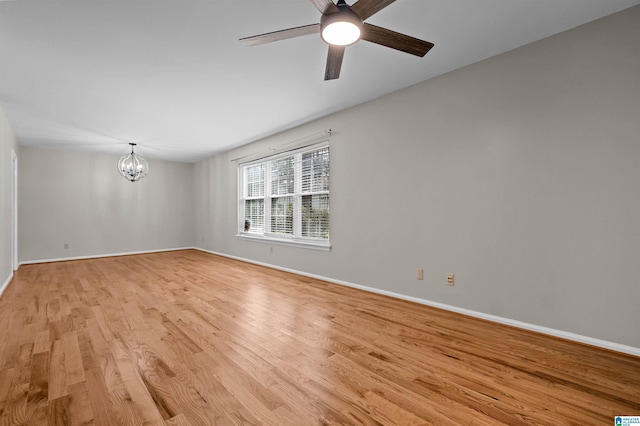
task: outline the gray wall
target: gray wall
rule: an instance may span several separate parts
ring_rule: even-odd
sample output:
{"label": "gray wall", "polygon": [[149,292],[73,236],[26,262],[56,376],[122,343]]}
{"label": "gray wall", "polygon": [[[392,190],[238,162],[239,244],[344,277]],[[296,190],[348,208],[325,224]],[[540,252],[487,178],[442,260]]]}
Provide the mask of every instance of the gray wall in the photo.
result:
{"label": "gray wall", "polygon": [[193,246],[193,231],[192,164],[149,160],[150,174],[139,182],[130,183],[118,174],[116,166],[118,158],[111,155],[37,149],[22,147],[20,155],[19,178],[20,209],[19,238],[19,260],[23,262],[51,259],[157,250]]}
{"label": "gray wall", "polygon": [[0,107],[0,211],[0,294],[2,291],[2,287],[11,275],[13,271],[12,264],[12,205],[11,201],[12,191],[12,150],[18,153],[18,148],[11,128],[5,116],[4,112]]}
{"label": "gray wall", "polygon": [[[197,163],[194,170],[195,244],[206,249],[332,278],[626,345],[640,347],[640,310],[637,306],[640,294],[640,6],[456,71],[259,142]],[[332,127],[331,252],[292,248],[236,239],[236,165],[229,160],[327,129]],[[445,275],[450,272],[456,275],[455,287],[445,286]],[[425,281],[414,279],[417,267],[425,267]]]}

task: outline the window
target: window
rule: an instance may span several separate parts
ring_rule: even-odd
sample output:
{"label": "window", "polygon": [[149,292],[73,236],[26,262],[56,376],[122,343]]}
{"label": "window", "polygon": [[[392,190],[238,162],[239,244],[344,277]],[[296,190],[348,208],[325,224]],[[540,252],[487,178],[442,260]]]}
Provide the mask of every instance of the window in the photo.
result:
{"label": "window", "polygon": [[318,247],[329,247],[329,145],[325,143],[287,152],[264,159],[239,165],[239,220],[238,233],[240,237],[255,238]]}

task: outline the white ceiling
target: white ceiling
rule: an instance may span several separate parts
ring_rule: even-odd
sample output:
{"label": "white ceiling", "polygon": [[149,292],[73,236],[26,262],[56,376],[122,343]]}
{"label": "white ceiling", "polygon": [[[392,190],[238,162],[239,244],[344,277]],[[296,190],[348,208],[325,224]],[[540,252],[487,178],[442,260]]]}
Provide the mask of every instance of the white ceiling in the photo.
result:
{"label": "white ceiling", "polygon": [[132,0],[0,1],[0,103],[21,145],[125,154],[128,141],[139,143],[137,153],[150,158],[192,162],[358,104],[640,3],[640,0],[398,0],[366,21],[431,42],[436,45],[423,59],[363,41],[347,48],[339,80],[323,81],[327,47],[316,34],[259,46],[245,47],[238,38],[319,22],[320,14],[308,0]]}

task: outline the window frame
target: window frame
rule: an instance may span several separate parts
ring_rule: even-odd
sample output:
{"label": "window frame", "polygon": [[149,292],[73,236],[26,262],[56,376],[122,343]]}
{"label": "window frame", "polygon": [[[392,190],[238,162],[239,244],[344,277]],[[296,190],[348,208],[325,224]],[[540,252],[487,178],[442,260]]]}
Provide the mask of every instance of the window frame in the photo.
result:
{"label": "window frame", "polygon": [[[331,162],[330,158],[331,152],[329,141],[324,141],[308,145],[238,164],[237,171],[237,214],[238,220],[236,237],[240,239],[316,249],[329,251],[331,247],[330,238],[318,238],[302,236],[302,200],[304,196],[325,195],[329,197],[329,210],[330,208],[330,184],[326,190],[303,192],[302,173],[302,161],[296,161],[297,155],[301,159],[304,154],[327,148],[329,153],[329,171]],[[273,232],[271,226],[272,200],[279,197],[293,197],[293,226],[292,234]],[[272,164],[287,157],[294,157],[293,166],[294,185],[293,193],[281,194],[273,194],[272,187]],[[251,199],[263,199],[263,218],[264,228],[262,233],[244,231],[245,221],[245,201]],[[262,196],[250,196],[246,193],[248,186],[247,171],[250,167],[264,163],[264,190]]]}

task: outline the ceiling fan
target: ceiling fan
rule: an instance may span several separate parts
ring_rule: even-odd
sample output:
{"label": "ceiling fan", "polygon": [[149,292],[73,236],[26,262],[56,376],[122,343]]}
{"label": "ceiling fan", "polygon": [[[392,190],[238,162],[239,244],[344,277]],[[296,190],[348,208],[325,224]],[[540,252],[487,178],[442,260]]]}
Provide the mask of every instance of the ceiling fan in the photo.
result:
{"label": "ceiling fan", "polygon": [[432,43],[364,22],[368,18],[394,2],[396,0],[359,0],[350,7],[344,0],[339,0],[335,5],[332,0],[309,0],[322,14],[320,23],[307,25],[248,37],[240,39],[243,44],[249,46],[262,44],[310,34],[320,33],[322,38],[329,46],[325,72],[325,81],[339,78],[345,47],[354,43],[361,39],[411,54],[422,57],[434,46]]}

